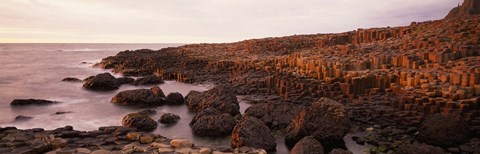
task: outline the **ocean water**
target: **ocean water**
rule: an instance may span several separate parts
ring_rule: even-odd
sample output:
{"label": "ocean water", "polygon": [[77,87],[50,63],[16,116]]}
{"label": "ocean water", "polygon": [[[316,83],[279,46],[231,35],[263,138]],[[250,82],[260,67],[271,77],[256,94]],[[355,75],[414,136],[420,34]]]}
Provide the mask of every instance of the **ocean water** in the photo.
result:
{"label": "ocean water", "polygon": [[[121,125],[121,120],[124,115],[141,110],[137,108],[117,106],[109,102],[111,98],[120,91],[150,87],[123,85],[118,90],[107,92],[96,92],[83,89],[81,83],[61,82],[64,77],[73,77],[81,79],[104,72],[111,72],[92,66],[103,58],[114,55],[120,51],[140,49],[158,49],[178,46],[182,44],[0,44],[0,127],[13,126],[21,129],[36,128],[53,129],[68,125],[72,126],[77,130],[96,130],[102,126],[116,126]],[[163,113],[174,113],[181,117],[180,121],[174,125],[167,125],[159,124],[157,129],[152,132],[171,138],[185,138],[193,140],[196,145],[209,146],[222,146],[227,147],[231,144],[229,137],[213,138],[197,137],[192,134],[189,124],[195,114],[188,112],[187,106],[162,106],[156,108],[157,114],[151,117],[157,121]],[[204,91],[210,89],[213,85],[195,85],[182,83],[174,81],[167,81],[159,86],[165,93],[178,92],[184,96],[191,90]],[[29,98],[54,100],[62,103],[46,106],[10,107],[10,102],[15,99],[27,99]],[[345,140],[349,149],[355,153],[363,153],[366,147],[356,145],[348,135]],[[288,153],[288,149],[285,147],[282,135],[276,135],[277,141],[277,153]],[[14,120],[17,115],[29,116],[33,119],[22,121]],[[249,105],[240,100],[240,106],[242,114]],[[56,112],[71,112],[55,116]],[[114,76],[120,77],[122,75],[114,74]]]}

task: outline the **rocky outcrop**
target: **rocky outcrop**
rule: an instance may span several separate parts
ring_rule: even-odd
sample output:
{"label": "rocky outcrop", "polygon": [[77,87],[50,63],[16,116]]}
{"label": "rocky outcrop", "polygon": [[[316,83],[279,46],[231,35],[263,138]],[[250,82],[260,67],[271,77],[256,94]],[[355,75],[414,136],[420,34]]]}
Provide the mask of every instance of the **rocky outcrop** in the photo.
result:
{"label": "rocky outcrop", "polygon": [[283,103],[269,102],[267,103],[263,103],[255,104],[246,109],[245,114],[245,116],[252,116],[257,118],[263,121],[269,128],[274,129],[282,129],[286,128],[300,111],[301,107],[301,105],[297,105],[289,103]]}
{"label": "rocky outcrop", "polygon": [[144,114],[138,113],[130,113],[123,117],[122,121],[122,125],[125,126],[132,128],[134,128],[140,131],[153,131],[157,126],[157,122],[148,116]]}
{"label": "rocky outcrop", "polygon": [[446,154],[446,152],[441,148],[432,146],[424,143],[419,143],[415,142],[413,143],[407,143],[399,145],[397,149],[394,153],[397,154],[411,154],[415,153],[422,154]]}
{"label": "rocky outcrop", "polygon": [[86,89],[92,90],[105,91],[114,90],[118,89],[120,85],[115,77],[113,76],[109,73],[101,73],[103,74],[99,74],[91,78],[87,78],[82,86]]}
{"label": "rocky outcrop", "polygon": [[233,130],[232,135],[232,146],[238,148],[243,146],[247,146],[251,147],[264,149],[268,151],[276,151],[276,144],[274,136],[271,133],[269,128],[260,120],[254,117],[244,116],[241,121],[237,124]]}
{"label": "rocky outcrop", "polygon": [[227,86],[220,85],[209,90],[205,92],[189,92],[186,97],[186,103],[190,111],[200,112],[208,108],[212,107],[222,112],[231,114],[233,116],[240,114],[239,108],[240,108],[237,100],[236,95],[231,87]]}
{"label": "rocky outcrop", "polygon": [[160,106],[164,104],[165,104],[165,100],[163,92],[159,87],[153,87],[149,89],[140,89],[123,91],[114,96],[110,101],[114,104],[126,106],[152,107]]}
{"label": "rocky outcrop", "polygon": [[347,134],[350,128],[350,122],[347,114],[345,109],[343,105],[333,100],[326,98],[322,98],[317,101],[311,104],[311,106],[307,108],[302,110],[288,127],[286,132],[285,141],[287,145],[292,146],[296,143],[301,139],[307,136],[311,135],[317,140],[327,149],[332,149],[338,147],[344,147],[343,137]]}
{"label": "rocky outcrop", "polygon": [[170,113],[166,113],[162,115],[158,121],[161,123],[166,124],[172,124],[178,122],[179,119],[180,121],[180,116]]}
{"label": "rocky outcrop", "polygon": [[457,116],[449,115],[436,114],[426,118],[422,124],[419,130],[418,138],[424,142],[432,145],[441,146],[446,148],[455,146],[463,143],[467,141],[469,137],[469,132],[470,130],[466,122],[461,117]]}
{"label": "rocky outcrop", "polygon": [[155,75],[147,75],[149,76],[145,76],[141,78],[136,79],[132,84],[135,85],[152,85],[163,84],[164,82],[164,80],[159,77]]}
{"label": "rocky outcrop", "polygon": [[319,142],[314,138],[311,136],[307,136],[295,144],[290,153],[293,154],[324,154],[323,147],[320,142]]}
{"label": "rocky outcrop", "polygon": [[466,17],[478,14],[480,14],[480,0],[464,0],[463,4],[456,7],[451,10],[445,18],[451,18]]}
{"label": "rocky outcrop", "polygon": [[59,102],[47,100],[35,99],[17,99],[13,100],[10,104],[12,106],[22,106],[39,105],[48,105],[57,103]]}
{"label": "rocky outcrop", "polygon": [[77,78],[69,77],[68,77],[63,79],[60,81],[67,82],[81,82],[83,81]]}
{"label": "rocky outcrop", "polygon": [[175,93],[169,93],[166,98],[166,104],[169,105],[180,105],[184,104],[184,97],[182,96],[183,95],[177,92],[173,92]]}
{"label": "rocky outcrop", "polygon": [[235,119],[230,114],[221,112],[217,110],[214,108],[208,108],[196,114],[195,116],[190,123],[190,125],[194,134],[201,136],[213,136],[211,137],[220,136],[226,136],[231,134],[232,130],[235,126]]}

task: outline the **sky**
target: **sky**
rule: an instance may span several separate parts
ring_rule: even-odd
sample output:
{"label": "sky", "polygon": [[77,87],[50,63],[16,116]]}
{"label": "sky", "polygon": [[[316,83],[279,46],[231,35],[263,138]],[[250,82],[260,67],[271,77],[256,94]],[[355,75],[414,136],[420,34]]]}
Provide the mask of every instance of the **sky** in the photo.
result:
{"label": "sky", "polygon": [[463,0],[0,0],[0,43],[211,43],[232,42],[255,38],[274,37],[301,34],[333,33],[350,31],[360,28],[365,28],[408,25],[413,21],[437,20],[447,15],[449,10],[458,5]]}

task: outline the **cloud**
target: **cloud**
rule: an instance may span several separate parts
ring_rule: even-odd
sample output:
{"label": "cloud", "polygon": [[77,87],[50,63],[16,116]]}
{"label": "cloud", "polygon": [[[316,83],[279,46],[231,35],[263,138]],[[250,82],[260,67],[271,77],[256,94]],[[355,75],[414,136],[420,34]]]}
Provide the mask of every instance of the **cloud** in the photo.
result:
{"label": "cloud", "polygon": [[28,40],[34,42],[176,42],[186,43],[195,42],[226,42],[237,41],[245,39],[299,34],[326,33],[349,31],[358,28],[378,27],[407,25],[413,21],[419,21],[441,19],[447,14],[450,9],[457,5],[461,0],[366,0],[359,1],[355,0],[228,0],[151,0],[132,1],[100,0],[5,0],[0,3],[0,35],[3,42],[8,42],[8,38],[17,38],[12,40]]}

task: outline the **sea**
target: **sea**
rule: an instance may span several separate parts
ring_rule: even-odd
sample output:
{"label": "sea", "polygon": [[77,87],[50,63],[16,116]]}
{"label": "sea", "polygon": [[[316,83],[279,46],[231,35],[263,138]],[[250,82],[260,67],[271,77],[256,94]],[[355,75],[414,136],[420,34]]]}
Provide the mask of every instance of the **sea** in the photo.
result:
{"label": "sea", "polygon": [[[118,90],[106,92],[89,91],[82,88],[82,83],[62,82],[62,78],[71,77],[82,79],[98,74],[111,71],[93,66],[103,58],[114,55],[121,51],[141,49],[152,49],[157,50],[162,48],[179,46],[183,44],[30,44],[21,43],[17,44],[0,44],[0,127],[14,126],[20,129],[38,128],[53,129],[70,125],[76,130],[91,131],[103,126],[121,126],[121,120],[126,114],[142,110],[137,108],[118,106],[110,103],[111,98],[120,91],[144,88],[151,88],[146,86],[139,86],[123,85]],[[189,124],[195,113],[189,112],[186,106],[161,106],[156,108],[157,114],[151,118],[158,120],[163,113],[174,113],[181,117],[180,121],[173,125],[167,125],[159,124],[158,128],[152,132],[170,138],[184,138],[193,140],[196,145],[207,146],[217,146],[230,147],[230,137],[213,138],[193,136]],[[165,93],[178,92],[185,96],[190,90],[205,91],[215,86],[210,84],[189,84],[173,81],[167,81],[159,86]],[[62,103],[44,106],[11,107],[10,102],[15,99],[29,99],[31,98],[58,101]],[[362,153],[367,147],[355,145],[351,139],[351,134],[345,138],[348,148],[355,153]],[[277,153],[288,153],[288,149],[284,146],[282,136],[277,136]],[[241,99],[240,106],[242,114],[249,105]],[[33,118],[19,121],[14,118],[21,115]],[[121,74],[111,74],[121,78]],[[68,112],[64,114],[54,114],[58,112]]]}

